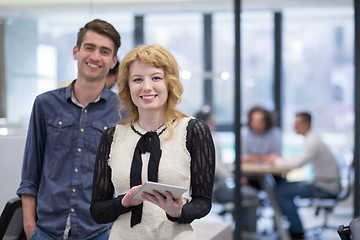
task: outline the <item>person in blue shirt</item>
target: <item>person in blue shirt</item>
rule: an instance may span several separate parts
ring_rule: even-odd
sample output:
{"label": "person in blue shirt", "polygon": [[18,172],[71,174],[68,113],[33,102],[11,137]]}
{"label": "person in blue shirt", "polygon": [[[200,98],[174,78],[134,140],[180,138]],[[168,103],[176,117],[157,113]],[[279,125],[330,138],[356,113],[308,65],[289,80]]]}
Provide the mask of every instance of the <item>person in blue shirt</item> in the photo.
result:
{"label": "person in blue shirt", "polygon": [[[282,152],[282,138],[280,129],[274,124],[273,117],[270,111],[261,106],[255,106],[249,110],[248,115],[248,122],[246,127],[243,132],[242,155],[241,161],[243,162],[272,164],[277,158],[281,156]],[[255,188],[262,189],[262,186],[259,185],[258,177],[256,176],[249,175],[242,179],[242,183],[247,183]],[[276,182],[279,183],[286,180],[282,177],[278,176],[274,176]]]}
{"label": "person in blue shirt", "polygon": [[260,106],[256,106],[249,110],[248,116],[248,120],[247,129],[244,131],[243,144],[242,161],[249,162],[270,162],[274,159],[281,155],[282,150],[282,146],[281,133],[279,128],[274,125],[272,117],[270,112],[264,108]]}
{"label": "person in blue shirt", "polygon": [[105,80],[110,69],[114,67],[117,61],[117,51],[121,44],[120,35],[112,25],[105,21],[96,19],[89,22],[79,30],[76,45],[73,49],[73,56],[77,63],[78,72],[77,77],[69,86],[44,93],[38,96],[35,100],[30,119],[24,155],[21,184],[16,193],[22,198],[23,210],[24,228],[27,238],[32,240],[63,239],[90,239],[97,240],[108,239],[110,224],[97,224],[92,218],[89,210],[90,206],[94,166],[99,140],[104,131],[119,122],[119,115],[117,109],[119,102],[115,94],[106,87]]}

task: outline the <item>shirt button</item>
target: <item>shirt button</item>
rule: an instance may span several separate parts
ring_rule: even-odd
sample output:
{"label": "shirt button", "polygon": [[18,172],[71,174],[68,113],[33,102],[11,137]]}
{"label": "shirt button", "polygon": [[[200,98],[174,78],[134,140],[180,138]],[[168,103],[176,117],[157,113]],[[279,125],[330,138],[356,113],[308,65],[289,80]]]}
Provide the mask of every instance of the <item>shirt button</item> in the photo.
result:
{"label": "shirt button", "polygon": [[80,171],[78,170],[80,169],[76,168],[74,170],[76,173]]}
{"label": "shirt button", "polygon": [[72,213],[76,211],[72,208],[71,209],[70,211],[72,212]]}
{"label": "shirt button", "polygon": [[62,125],[62,121],[60,121],[57,123],[61,126]]}
{"label": "shirt button", "polygon": [[85,108],[84,113],[87,113],[87,109],[86,110]]}
{"label": "shirt button", "polygon": [[82,128],[79,130],[82,132],[84,132],[84,129]]}
{"label": "shirt button", "polygon": [[73,187],[72,192],[74,192],[75,194],[76,190],[75,187],[74,189]]}
{"label": "shirt button", "polygon": [[78,152],[81,152],[83,150],[80,148],[78,148]]}
{"label": "shirt button", "polygon": [[104,130],[107,130],[108,127],[106,126],[104,126]]}

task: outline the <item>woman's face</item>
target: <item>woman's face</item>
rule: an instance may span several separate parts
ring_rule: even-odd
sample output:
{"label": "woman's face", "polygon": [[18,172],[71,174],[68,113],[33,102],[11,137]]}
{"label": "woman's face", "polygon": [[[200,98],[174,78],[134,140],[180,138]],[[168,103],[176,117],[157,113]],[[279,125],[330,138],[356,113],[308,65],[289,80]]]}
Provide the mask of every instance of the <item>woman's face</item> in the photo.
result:
{"label": "woman's face", "polygon": [[130,64],[129,71],[129,86],[132,102],[137,106],[139,113],[149,111],[153,112],[153,111],[165,113],[168,96],[168,87],[167,82],[165,78],[164,70],[160,68],[157,68],[151,64],[145,63],[138,59]]}
{"label": "woman's face", "polygon": [[262,112],[254,111],[251,116],[250,123],[250,127],[254,133],[261,134],[265,132],[265,121],[264,116]]}

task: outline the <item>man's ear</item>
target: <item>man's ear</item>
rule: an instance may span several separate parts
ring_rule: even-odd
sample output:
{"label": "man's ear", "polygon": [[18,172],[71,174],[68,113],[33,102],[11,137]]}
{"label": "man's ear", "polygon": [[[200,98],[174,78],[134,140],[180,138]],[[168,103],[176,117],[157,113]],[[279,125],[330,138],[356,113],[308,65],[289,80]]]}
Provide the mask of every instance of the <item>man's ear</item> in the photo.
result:
{"label": "man's ear", "polygon": [[73,51],[73,56],[74,60],[77,60],[78,47],[76,46],[74,46]]}
{"label": "man's ear", "polygon": [[117,62],[117,57],[116,55],[113,59],[113,64],[112,62],[111,69],[113,69],[114,68]]}

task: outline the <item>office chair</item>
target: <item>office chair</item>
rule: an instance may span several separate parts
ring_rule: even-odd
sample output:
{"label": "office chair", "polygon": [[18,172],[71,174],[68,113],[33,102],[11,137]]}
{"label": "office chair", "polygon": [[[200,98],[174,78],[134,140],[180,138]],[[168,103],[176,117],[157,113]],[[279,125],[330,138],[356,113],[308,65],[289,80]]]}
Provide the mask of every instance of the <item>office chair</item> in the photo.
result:
{"label": "office chair", "polygon": [[0,239],[5,240],[26,240],[26,236],[23,229],[23,223],[22,206],[21,199],[17,197],[12,199],[8,201],[4,208],[0,218]]}
{"label": "office chair", "polygon": [[317,226],[306,229],[306,231],[310,231],[314,232],[314,234],[318,235],[322,233],[326,229],[332,229],[337,230],[339,226],[333,226],[328,224],[329,217],[335,207],[339,202],[344,200],[348,198],[351,192],[352,186],[352,176],[353,172],[352,163],[346,165],[346,174],[342,175],[341,183],[344,183],[341,190],[335,198],[318,198],[314,197],[314,198],[305,199],[301,198],[299,206],[312,207],[315,209],[315,215],[318,216],[320,211],[324,211],[324,215],[323,222],[320,226]]}

